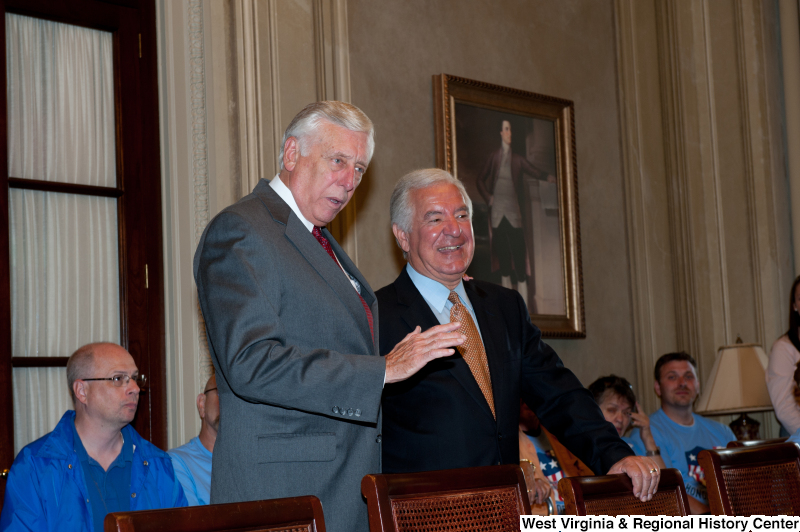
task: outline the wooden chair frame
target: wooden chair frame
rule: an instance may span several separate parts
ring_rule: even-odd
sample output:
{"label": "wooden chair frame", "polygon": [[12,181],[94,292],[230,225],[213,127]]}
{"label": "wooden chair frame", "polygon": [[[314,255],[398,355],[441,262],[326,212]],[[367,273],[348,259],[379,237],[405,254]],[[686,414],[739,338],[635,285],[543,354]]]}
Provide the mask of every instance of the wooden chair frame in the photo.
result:
{"label": "wooden chair frame", "polygon": [[726,447],[729,449],[747,447],[747,448],[764,445],[770,445],[774,444],[783,443],[789,438],[787,437],[780,437],[780,438],[761,440],[746,440],[742,441],[736,440],[729,442]]}
{"label": "wooden chair frame", "polygon": [[[626,515],[626,504],[639,504],[638,500],[633,495],[633,487],[631,479],[625,474],[620,475],[569,477],[562,478],[558,484],[559,492],[565,503],[565,515],[587,515],[586,501],[602,499],[613,499],[619,502],[620,511],[617,515]],[[676,503],[679,509],[678,515],[684,516],[689,515],[689,504],[683,480],[679,471],[675,469],[663,469],[661,473],[658,490],[660,492],[674,491],[677,499]]]}
{"label": "wooden chair frame", "polygon": [[305,527],[310,532],[326,532],[321,502],[316,496],[297,497],[247,502],[179,508],[111,513],[106,516],[104,523],[104,532],[216,532],[239,531],[285,532]]}
{"label": "wooden chair frame", "polygon": [[710,512],[715,515],[737,515],[729,496],[722,470],[744,468],[748,467],[793,464],[800,470],[800,447],[792,443],[778,443],[776,444],[701,451],[698,456],[698,460],[704,471],[708,493]]}
{"label": "wooden chair frame", "polygon": [[386,474],[366,475],[362,480],[361,490],[368,502],[370,532],[396,532],[393,508],[393,501],[450,495],[477,493],[503,488],[512,487],[516,490],[518,507],[520,515],[530,515],[531,510],[524,477],[522,471],[518,465],[493,466],[401,474]]}

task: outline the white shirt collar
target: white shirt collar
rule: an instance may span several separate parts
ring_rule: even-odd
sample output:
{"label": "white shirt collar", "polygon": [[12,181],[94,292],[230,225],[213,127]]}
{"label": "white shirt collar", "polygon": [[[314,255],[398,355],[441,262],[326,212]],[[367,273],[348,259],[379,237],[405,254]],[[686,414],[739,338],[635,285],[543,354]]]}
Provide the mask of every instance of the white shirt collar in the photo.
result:
{"label": "white shirt collar", "polygon": [[313,231],[314,225],[303,216],[295,200],[291,191],[280,179],[278,173],[270,182],[271,187],[288,205],[310,232]]}

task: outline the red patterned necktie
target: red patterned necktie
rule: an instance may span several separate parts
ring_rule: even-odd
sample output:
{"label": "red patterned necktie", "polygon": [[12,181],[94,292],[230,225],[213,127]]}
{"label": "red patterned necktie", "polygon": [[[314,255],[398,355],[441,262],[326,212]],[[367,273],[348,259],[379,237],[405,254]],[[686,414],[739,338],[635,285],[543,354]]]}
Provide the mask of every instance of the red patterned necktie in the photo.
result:
{"label": "red patterned necktie", "polygon": [[[331,258],[341,267],[333,251],[329,241],[322,233],[320,227],[314,226],[312,233],[313,235],[319,242]],[[366,313],[373,342],[374,344],[373,316],[371,311],[361,294],[356,291],[359,298]]]}
{"label": "red patterned necktie", "polygon": [[494,400],[486,352],[479,333],[470,313],[460,301],[456,292],[451,291],[448,299],[452,304],[450,311],[450,322],[460,322],[461,326],[458,330],[467,337],[466,341],[458,348],[469,367],[474,377],[489,405],[493,415],[496,419]]}

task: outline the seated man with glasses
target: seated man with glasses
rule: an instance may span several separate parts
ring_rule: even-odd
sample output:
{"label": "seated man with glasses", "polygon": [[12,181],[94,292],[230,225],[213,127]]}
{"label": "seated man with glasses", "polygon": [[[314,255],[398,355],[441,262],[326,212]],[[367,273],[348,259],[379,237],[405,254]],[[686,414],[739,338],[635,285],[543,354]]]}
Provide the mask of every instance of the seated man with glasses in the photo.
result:
{"label": "seated man with glasses", "polygon": [[0,530],[75,530],[102,531],[106,513],[186,506],[187,502],[180,484],[176,479],[169,456],[144,439],[129,425],[135,415],[144,378],[140,376],[134,360],[124,348],[110,343],[96,343],[81,347],[69,359],[67,366],[67,379],[75,410],[66,412],[53,431],[23,448],[17,456],[8,475],[4,504],[0,518]]}
{"label": "seated man with glasses", "polygon": [[168,452],[172,460],[176,476],[183,488],[190,506],[205,505],[209,504],[210,498],[210,487],[212,464],[212,455],[219,428],[220,411],[219,406],[219,396],[217,390],[216,379],[213,375],[207,382],[204,391],[197,396],[196,403],[202,424],[199,435],[193,438],[187,443]]}

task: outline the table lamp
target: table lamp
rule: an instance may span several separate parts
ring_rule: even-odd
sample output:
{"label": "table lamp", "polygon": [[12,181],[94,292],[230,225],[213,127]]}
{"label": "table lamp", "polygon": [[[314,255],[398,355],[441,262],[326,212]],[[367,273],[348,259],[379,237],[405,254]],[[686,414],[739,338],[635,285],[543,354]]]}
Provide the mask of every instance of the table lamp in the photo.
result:
{"label": "table lamp", "polygon": [[760,423],[746,415],[746,413],[773,410],[765,380],[765,372],[768,362],[768,358],[762,347],[756,344],[738,343],[734,345],[720,347],[713,367],[704,389],[696,405],[695,411],[699,414],[708,415],[741,414],[730,426],[738,440],[758,440]]}

